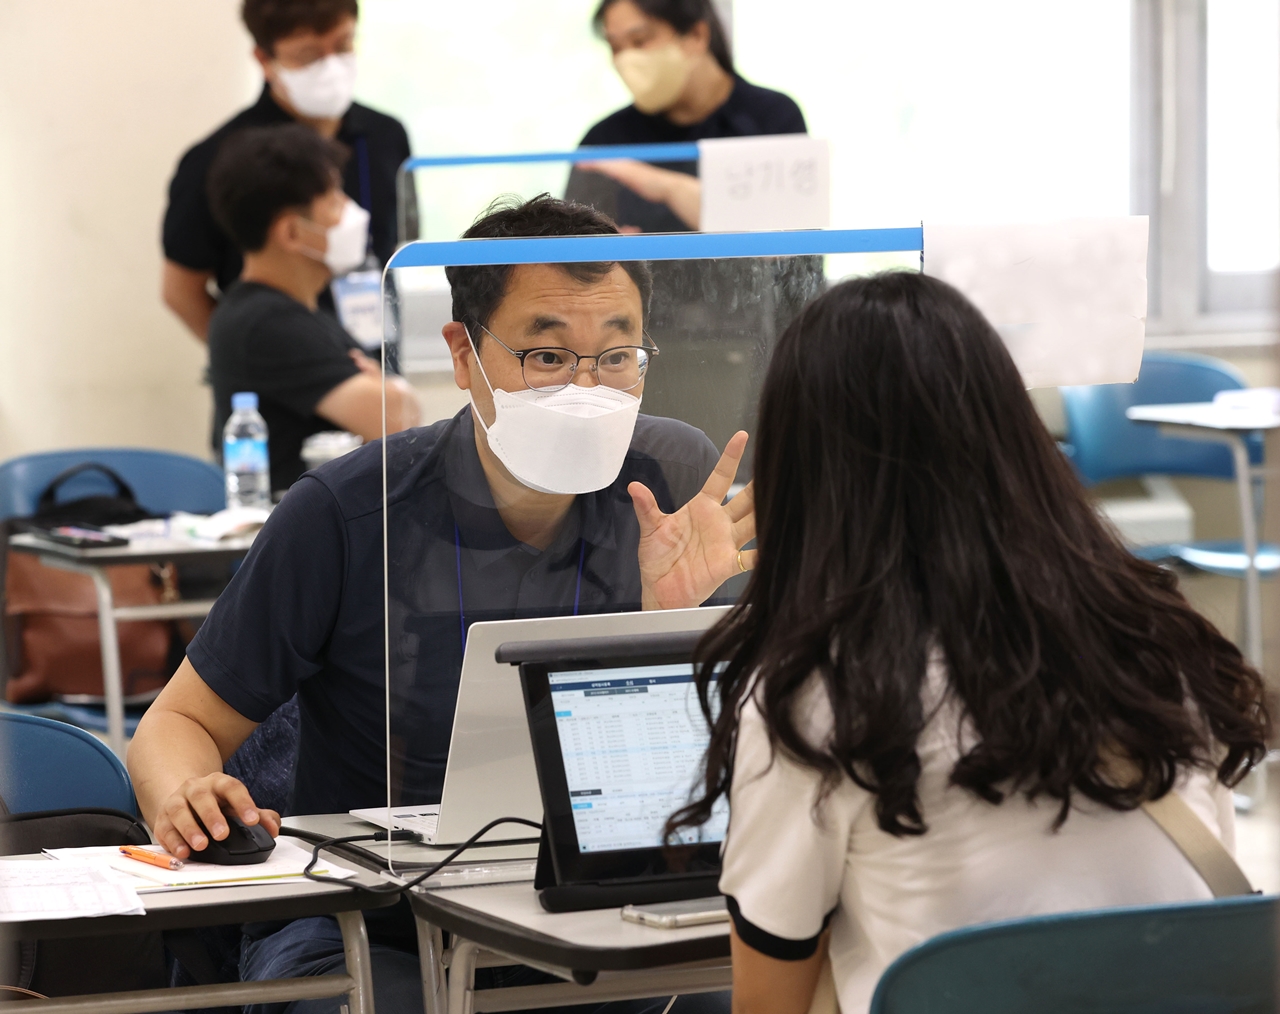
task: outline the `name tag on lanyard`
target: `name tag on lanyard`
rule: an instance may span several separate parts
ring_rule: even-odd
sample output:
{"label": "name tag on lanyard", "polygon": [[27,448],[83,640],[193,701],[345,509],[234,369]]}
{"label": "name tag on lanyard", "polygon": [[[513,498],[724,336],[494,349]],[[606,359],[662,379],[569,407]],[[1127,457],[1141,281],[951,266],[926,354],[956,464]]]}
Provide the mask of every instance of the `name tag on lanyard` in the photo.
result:
{"label": "name tag on lanyard", "polygon": [[340,322],[366,352],[373,352],[380,348],[383,336],[383,321],[381,287],[381,272],[377,270],[358,270],[333,280],[331,289]]}

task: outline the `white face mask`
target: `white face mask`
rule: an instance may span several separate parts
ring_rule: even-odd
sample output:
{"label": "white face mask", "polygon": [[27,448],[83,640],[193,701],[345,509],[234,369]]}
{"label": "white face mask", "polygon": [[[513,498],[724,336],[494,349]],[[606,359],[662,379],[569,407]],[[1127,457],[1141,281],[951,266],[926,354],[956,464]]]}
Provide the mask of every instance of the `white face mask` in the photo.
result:
{"label": "white face mask", "polygon": [[297,69],[289,69],[276,64],[276,72],[291,105],[303,116],[318,119],[335,119],[341,117],[352,104],[355,84],[356,64],[354,53],[339,53],[322,58]]}
{"label": "white face mask", "polygon": [[[351,199],[347,197],[339,223],[325,230],[326,240],[326,250],[322,256],[311,251],[305,251],[311,256],[324,262],[332,274],[339,277],[363,265],[367,255],[370,214]],[[313,228],[319,229],[310,220],[303,218],[304,223]]]}
{"label": "white face mask", "polygon": [[633,96],[635,106],[641,113],[652,115],[666,111],[674,105],[683,91],[692,70],[692,62],[678,43],[673,41],[663,46],[649,49],[627,49],[614,56],[615,68]]}
{"label": "white face mask", "polygon": [[587,387],[572,383],[557,391],[527,389],[514,392],[493,389],[468,331],[478,366],[493,397],[495,416],[493,424],[487,427],[472,394],[471,401],[475,417],[487,437],[490,448],[511,474],[525,486],[543,493],[578,494],[604,489],[617,479],[629,448],[642,399],[602,385]]}
{"label": "white face mask", "polygon": [[339,223],[326,231],[327,246],[324,261],[326,265],[334,275],[340,276],[358,268],[364,263],[368,249],[370,213],[348,197]]}

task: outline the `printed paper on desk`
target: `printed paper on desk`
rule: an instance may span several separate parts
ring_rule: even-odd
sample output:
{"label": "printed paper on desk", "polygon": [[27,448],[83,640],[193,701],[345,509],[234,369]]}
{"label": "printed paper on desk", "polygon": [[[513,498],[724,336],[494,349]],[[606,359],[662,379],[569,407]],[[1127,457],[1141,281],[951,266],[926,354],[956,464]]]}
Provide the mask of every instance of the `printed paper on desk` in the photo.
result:
{"label": "printed paper on desk", "polygon": [[820,229],[830,226],[830,158],[828,141],[800,134],[702,140],[699,144],[699,175],[701,182],[701,232],[718,232],[805,229]]}
{"label": "printed paper on desk", "polygon": [[0,863],[0,923],[43,920],[146,914],[136,889],[123,882],[118,874],[99,865],[76,862],[55,863],[45,860],[8,860]]}
{"label": "printed paper on desk", "polygon": [[1028,388],[1086,384],[1133,382],[1139,373],[1146,322],[1148,221],[1145,215],[1013,225],[924,225],[924,271],[955,286],[977,305],[1001,334]]}
{"label": "printed paper on desk", "polygon": [[[134,878],[136,890],[142,892],[230,885],[244,883],[301,879],[303,870],[311,858],[311,850],[283,837],[276,840],[276,847],[264,863],[244,865],[224,865],[188,860],[180,870],[170,870],[137,861],[120,854],[118,846],[54,849],[45,849],[45,854],[55,859],[74,862],[90,861],[103,863]],[[356,871],[326,861],[321,861],[313,872],[344,879],[354,876]],[[148,845],[140,847],[157,852],[165,851],[161,846]]]}

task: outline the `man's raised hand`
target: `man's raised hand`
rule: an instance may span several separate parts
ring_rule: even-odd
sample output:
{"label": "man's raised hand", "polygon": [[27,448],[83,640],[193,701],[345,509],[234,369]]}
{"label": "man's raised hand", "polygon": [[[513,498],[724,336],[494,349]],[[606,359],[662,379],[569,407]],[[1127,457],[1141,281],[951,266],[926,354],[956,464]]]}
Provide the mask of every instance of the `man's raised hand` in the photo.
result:
{"label": "man's raised hand", "polygon": [[749,437],[741,430],[730,439],[713,472],[697,495],[672,514],[663,514],[652,492],[638,481],[628,486],[640,527],[639,558],[644,609],[694,608],[711,596],[724,581],[753,566],[756,551],[744,551],[740,548],[755,537],[753,486],[749,484],[727,503],[723,502],[735,478]]}

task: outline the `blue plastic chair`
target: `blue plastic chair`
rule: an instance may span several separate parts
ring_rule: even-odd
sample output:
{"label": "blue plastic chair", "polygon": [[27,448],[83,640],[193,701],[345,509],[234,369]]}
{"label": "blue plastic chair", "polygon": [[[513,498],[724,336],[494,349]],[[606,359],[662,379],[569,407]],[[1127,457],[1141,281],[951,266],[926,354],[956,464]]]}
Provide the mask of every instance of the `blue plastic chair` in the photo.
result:
{"label": "blue plastic chair", "polygon": [[1208,902],[1063,914],[968,928],[939,935],[900,956],[881,976],[871,1003],[870,1014],[1133,1014],[1272,1014],[1276,1009],[1276,922],[1280,909],[1276,896],[1251,896]]}
{"label": "blue plastic chair", "polygon": [[[80,463],[96,462],[113,469],[131,486],[141,506],[156,514],[166,514],[176,511],[206,514],[225,509],[225,478],[217,466],[185,454],[151,449],[117,448],[92,448],[38,453],[15,458],[0,464],[0,520],[33,514],[40,494],[58,474]],[[59,491],[63,500],[115,492],[108,480],[99,473],[86,472],[72,478]]]}
{"label": "blue plastic chair", "polygon": [[[1124,412],[1135,405],[1212,401],[1216,392],[1246,388],[1244,378],[1227,363],[1206,356],[1182,353],[1149,352],[1144,355],[1138,380],[1132,384],[1065,387],[1061,389],[1068,433],[1065,449],[1087,486],[1112,479],[1155,474],[1233,479],[1235,474],[1230,450],[1223,445],[1163,436],[1156,425],[1129,421]],[[1239,540],[1215,540],[1187,544],[1137,547],[1134,554],[1150,559],[1176,558],[1198,569],[1242,580],[1248,561]],[[1269,577],[1280,571],[1280,546],[1263,545],[1256,560],[1260,573]],[[1251,434],[1247,441],[1252,466],[1263,463],[1263,440],[1260,434]]]}
{"label": "blue plastic chair", "polygon": [[112,808],[136,815],[136,804],[130,778],[124,766],[105,744],[89,733],[72,725],[26,714],[0,711],[0,795],[11,812],[18,813],[55,809]]}

